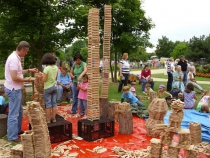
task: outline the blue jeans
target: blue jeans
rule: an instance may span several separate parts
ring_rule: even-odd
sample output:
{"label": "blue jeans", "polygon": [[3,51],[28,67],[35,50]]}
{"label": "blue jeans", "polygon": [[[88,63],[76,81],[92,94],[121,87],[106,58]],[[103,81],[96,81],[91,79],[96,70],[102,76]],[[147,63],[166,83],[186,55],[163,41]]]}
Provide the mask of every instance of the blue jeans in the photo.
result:
{"label": "blue jeans", "polygon": [[9,111],[7,125],[8,125],[7,130],[8,141],[9,140],[14,140],[18,139],[18,134],[21,130],[22,120],[22,115],[23,111],[22,104],[22,89],[14,90],[10,90],[6,88],[5,87],[5,91],[9,99]]}
{"label": "blue jeans", "polygon": [[[146,91],[145,90],[145,87],[147,83],[146,79],[141,79],[142,87],[142,92]],[[151,81],[150,84],[151,84],[151,88],[154,89],[154,81]]]}
{"label": "blue jeans", "polygon": [[87,110],[87,100],[79,99],[78,100],[78,108],[81,108],[81,114],[79,115],[84,115],[85,113],[86,108]]}
{"label": "blue jeans", "polygon": [[[57,91],[58,89],[57,94],[58,94],[57,99],[58,100],[60,101],[62,97],[63,91],[64,86],[63,88],[61,85],[57,85],[57,89],[58,87]],[[69,89],[67,89],[71,92],[70,93],[68,100],[69,99],[73,97],[72,91],[72,87],[71,85]],[[70,84],[65,84],[63,85],[67,86]]]}
{"label": "blue jeans", "polygon": [[78,95],[79,91],[75,88],[77,88],[77,82],[73,82],[72,86],[73,98],[73,102],[72,106],[71,113],[76,114],[78,101]]}
{"label": "blue jeans", "polygon": [[57,89],[56,85],[53,85],[53,86],[47,89],[44,89],[44,95],[45,107],[47,108],[56,107],[57,106],[56,99]]}
{"label": "blue jeans", "polygon": [[183,81],[184,85],[186,85],[187,79],[187,71],[182,71],[183,75]]}
{"label": "blue jeans", "polygon": [[132,104],[135,106],[145,106],[145,104],[138,100],[138,101]]}

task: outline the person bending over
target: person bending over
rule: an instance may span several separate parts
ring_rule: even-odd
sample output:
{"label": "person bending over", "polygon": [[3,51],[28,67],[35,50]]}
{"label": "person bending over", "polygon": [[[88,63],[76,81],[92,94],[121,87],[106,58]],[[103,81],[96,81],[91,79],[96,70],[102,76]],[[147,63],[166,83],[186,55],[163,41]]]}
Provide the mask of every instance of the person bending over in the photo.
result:
{"label": "person bending over", "polygon": [[123,95],[122,93],[121,103],[125,101],[124,100],[126,97],[126,101],[131,104],[135,106],[145,106],[144,103],[143,103],[136,98],[132,93],[132,92],[129,91],[129,86],[124,86],[123,89]]}

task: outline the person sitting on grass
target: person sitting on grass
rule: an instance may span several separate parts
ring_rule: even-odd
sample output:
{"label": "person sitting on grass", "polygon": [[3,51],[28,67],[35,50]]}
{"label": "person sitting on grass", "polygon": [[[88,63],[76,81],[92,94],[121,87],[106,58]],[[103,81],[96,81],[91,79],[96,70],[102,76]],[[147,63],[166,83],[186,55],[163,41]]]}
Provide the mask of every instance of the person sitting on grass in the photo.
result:
{"label": "person sitting on grass", "polygon": [[123,92],[121,100],[121,103],[125,101],[124,100],[126,97],[126,101],[132,105],[135,106],[145,106],[144,103],[143,103],[136,98],[132,93],[132,92],[129,91],[129,86],[124,86],[123,88]]}
{"label": "person sitting on grass", "polygon": [[151,84],[149,83],[147,83],[145,87],[145,91],[143,93],[147,95],[148,97],[149,95],[150,92],[154,92],[152,88],[151,89]]}
{"label": "person sitting on grass", "polygon": [[185,106],[184,109],[194,109],[195,101],[197,100],[196,93],[194,90],[194,87],[192,83],[188,83],[185,90],[183,94],[184,96],[184,102]]}
{"label": "person sitting on grass", "polygon": [[9,106],[9,102],[5,102],[5,98],[3,98],[7,95],[6,94],[4,90],[4,87],[1,87],[0,90],[0,114],[6,114],[6,111]]}
{"label": "person sitting on grass", "polygon": [[209,113],[209,107],[208,106],[210,98],[210,91],[205,91],[203,96],[201,100],[199,102],[196,108],[196,110],[200,112]]}
{"label": "person sitting on grass", "polygon": [[143,92],[146,96],[147,99],[149,99],[149,96],[150,92],[154,92],[152,88],[151,89],[151,84],[149,83],[147,83],[145,87],[145,91]]}
{"label": "person sitting on grass", "polygon": [[130,93],[131,91],[133,95],[138,99],[139,99],[136,94],[136,82],[132,82],[131,84]]}
{"label": "person sitting on grass", "polygon": [[172,99],[172,95],[166,91],[165,92],[165,87],[162,83],[159,87],[159,89],[157,93],[158,98],[165,98],[165,95],[169,95]]}
{"label": "person sitting on grass", "polygon": [[200,94],[204,92],[203,88],[199,85],[198,84],[195,79],[194,76],[194,74],[193,74],[195,70],[193,67],[190,67],[189,70],[189,72],[187,76],[187,83],[192,83],[194,87],[198,89],[198,94]]}

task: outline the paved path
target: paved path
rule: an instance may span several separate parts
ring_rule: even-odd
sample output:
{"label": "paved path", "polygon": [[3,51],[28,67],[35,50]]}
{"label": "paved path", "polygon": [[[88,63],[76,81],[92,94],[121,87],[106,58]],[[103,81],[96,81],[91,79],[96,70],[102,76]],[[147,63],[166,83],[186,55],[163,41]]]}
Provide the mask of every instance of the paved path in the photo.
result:
{"label": "paved path", "polygon": [[[159,74],[163,73],[163,75],[166,75],[166,70],[164,69],[154,69],[156,70],[151,70],[152,72],[152,74]],[[163,82],[167,82],[167,79],[161,78],[153,78],[155,82],[156,81]],[[210,84],[210,81],[196,81],[200,84]],[[140,70],[141,72],[140,68],[139,71],[131,71],[132,74],[140,74]],[[0,80],[0,84],[4,84],[5,80]],[[111,75],[110,76],[111,78]]]}

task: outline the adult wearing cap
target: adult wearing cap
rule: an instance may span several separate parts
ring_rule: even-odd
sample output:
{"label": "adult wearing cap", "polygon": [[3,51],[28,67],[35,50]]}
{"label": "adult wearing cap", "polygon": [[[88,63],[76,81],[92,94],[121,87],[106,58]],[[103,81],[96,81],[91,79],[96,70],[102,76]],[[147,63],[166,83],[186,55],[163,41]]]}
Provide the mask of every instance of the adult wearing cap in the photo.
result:
{"label": "adult wearing cap", "polygon": [[22,114],[23,110],[22,105],[22,86],[23,82],[29,82],[32,80],[29,78],[23,78],[23,74],[34,72],[38,72],[37,68],[23,70],[21,64],[21,57],[24,57],[28,52],[30,47],[29,43],[25,41],[21,41],[18,45],[15,52],[14,50],[7,59],[5,66],[5,79],[6,79],[4,84],[5,88],[5,91],[9,99],[9,106],[8,123],[7,132],[8,140],[15,142],[20,142],[20,140],[17,135],[23,133],[23,131],[21,131],[22,119]]}
{"label": "adult wearing cap", "polygon": [[184,86],[186,84],[187,80],[187,71],[188,65],[186,59],[185,61],[185,56],[183,55],[181,55],[180,62],[179,60],[178,65],[179,65],[181,66],[181,70],[183,74],[183,80]]}

